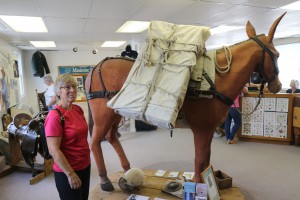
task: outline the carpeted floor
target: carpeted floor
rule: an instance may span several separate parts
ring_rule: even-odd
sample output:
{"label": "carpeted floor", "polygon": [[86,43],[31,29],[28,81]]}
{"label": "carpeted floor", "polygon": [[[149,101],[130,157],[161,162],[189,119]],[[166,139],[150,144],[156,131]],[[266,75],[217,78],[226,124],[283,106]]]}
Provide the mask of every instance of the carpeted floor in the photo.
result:
{"label": "carpeted floor", "polygon": [[[215,170],[221,170],[233,178],[233,185],[238,187],[244,195],[246,200],[268,200],[299,199],[299,186],[300,174],[298,170],[300,169],[300,147],[292,146],[244,142],[229,145],[225,143],[225,138],[213,138],[211,162]],[[194,171],[194,153],[192,132],[187,129],[175,129],[172,139],[168,130],[162,129],[149,132],[135,132],[121,131],[121,141],[132,167],[137,167],[146,170],[156,170],[161,169],[179,171]],[[34,185],[29,185],[29,180],[31,177],[31,172],[18,170],[0,179],[0,200],[13,200],[17,199],[28,200],[36,199],[51,200],[59,199],[54,182],[53,174]],[[107,141],[102,143],[107,169],[109,174],[122,170],[116,154]],[[96,166],[93,160],[92,167],[90,190],[94,189],[99,183]]]}

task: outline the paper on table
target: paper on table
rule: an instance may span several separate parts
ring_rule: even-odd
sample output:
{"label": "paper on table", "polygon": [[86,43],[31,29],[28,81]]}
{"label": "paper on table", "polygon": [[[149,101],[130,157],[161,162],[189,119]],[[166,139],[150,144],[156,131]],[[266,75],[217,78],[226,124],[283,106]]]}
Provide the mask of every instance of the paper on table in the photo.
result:
{"label": "paper on table", "polygon": [[155,174],[155,176],[160,176],[161,177],[165,175],[166,171],[164,170],[158,170]]}
{"label": "paper on table", "polygon": [[132,194],[128,197],[128,199],[126,200],[149,200],[149,197],[140,195]]}
{"label": "paper on table", "polygon": [[168,177],[173,178],[177,178],[179,174],[179,172],[170,172],[168,176]]}
{"label": "paper on table", "polygon": [[195,172],[184,172],[182,176],[183,176],[187,179],[185,180],[192,180],[194,176]]}

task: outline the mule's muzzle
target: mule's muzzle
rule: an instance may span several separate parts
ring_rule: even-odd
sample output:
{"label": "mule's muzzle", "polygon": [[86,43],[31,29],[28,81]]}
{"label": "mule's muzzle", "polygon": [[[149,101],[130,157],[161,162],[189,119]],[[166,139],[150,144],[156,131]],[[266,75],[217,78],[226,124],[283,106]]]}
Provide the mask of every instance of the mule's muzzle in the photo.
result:
{"label": "mule's muzzle", "polygon": [[277,75],[276,78],[277,79],[275,79],[271,82],[268,83],[268,90],[272,93],[278,93],[282,88],[282,84],[279,79]]}

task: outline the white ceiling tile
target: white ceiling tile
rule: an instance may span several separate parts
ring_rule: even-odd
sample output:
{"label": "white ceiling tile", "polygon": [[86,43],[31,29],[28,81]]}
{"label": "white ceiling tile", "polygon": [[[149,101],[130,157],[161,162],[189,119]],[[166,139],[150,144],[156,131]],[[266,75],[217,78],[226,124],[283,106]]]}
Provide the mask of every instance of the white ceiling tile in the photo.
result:
{"label": "white ceiling tile", "polygon": [[92,0],[37,0],[40,8],[42,12],[43,16],[50,17],[66,17],[83,18],[87,18],[90,5]]}
{"label": "white ceiling tile", "polygon": [[86,21],[88,22],[87,23],[84,32],[113,32],[113,33],[123,24],[124,20],[112,19],[90,19]]}
{"label": "white ceiling tile", "polygon": [[0,15],[7,15],[26,16],[40,16],[41,14],[39,7],[37,5],[35,0],[0,0]]}
{"label": "white ceiling tile", "polygon": [[270,8],[275,8],[280,7],[287,4],[294,2],[296,0],[221,0],[223,1],[217,0],[208,0],[211,2],[217,2],[215,3],[222,2],[228,4],[242,5],[249,6],[259,7]]}
{"label": "white ceiling tile", "polygon": [[190,7],[196,3],[195,1],[174,0],[163,0],[165,1],[157,0],[150,0],[152,1],[147,1],[142,7],[133,14],[130,18],[132,20],[148,21],[155,20],[162,20],[167,21],[174,16],[176,16],[184,10]]}
{"label": "white ceiling tile", "polygon": [[125,0],[127,1],[119,0],[96,0],[98,1],[93,1],[90,12],[89,16],[90,18],[111,19],[128,19],[143,3],[147,0]]}
{"label": "white ceiling tile", "polygon": [[172,17],[170,21],[174,23],[183,24],[196,24],[194,23],[201,21],[199,20],[204,20],[214,16],[215,15],[228,9],[229,9],[235,5],[229,4],[216,3],[206,2],[201,2],[199,1],[188,8],[184,9],[175,16]]}
{"label": "white ceiling tile", "polygon": [[56,18],[50,17],[48,17],[44,19],[49,32],[52,33],[58,32],[61,33],[71,33],[82,32],[84,29],[87,19],[77,18],[62,18],[58,17]]}
{"label": "white ceiling tile", "polygon": [[[295,0],[185,0],[78,0],[0,0],[0,15],[12,15],[39,16],[43,18],[49,31],[48,33],[17,33],[11,30],[0,29],[0,38],[10,44],[14,41],[26,43],[30,40],[55,40],[59,50],[63,50],[73,48],[74,43],[78,43],[83,48],[90,49],[90,46],[97,45],[105,40],[122,40],[138,42],[144,42],[146,31],[140,34],[134,34],[114,33],[126,20],[160,20],[180,24],[200,25],[212,27],[220,25],[239,25],[245,27],[248,20],[253,24],[258,34],[262,33],[267,34],[271,25],[285,10],[275,9],[292,2]],[[275,35],[289,31],[298,32],[300,28],[300,11],[288,11],[277,28]],[[244,29],[211,36],[206,44],[219,44],[234,43],[248,39]],[[280,41],[291,41],[287,39],[280,39]]]}
{"label": "white ceiling tile", "polygon": [[236,23],[240,23],[245,24],[249,18],[250,17],[259,13],[263,13],[268,11],[268,9],[264,8],[255,8],[251,6],[245,6],[237,5],[218,13],[218,14],[197,22],[198,25],[208,26],[213,28],[214,27],[222,25],[236,25]]}

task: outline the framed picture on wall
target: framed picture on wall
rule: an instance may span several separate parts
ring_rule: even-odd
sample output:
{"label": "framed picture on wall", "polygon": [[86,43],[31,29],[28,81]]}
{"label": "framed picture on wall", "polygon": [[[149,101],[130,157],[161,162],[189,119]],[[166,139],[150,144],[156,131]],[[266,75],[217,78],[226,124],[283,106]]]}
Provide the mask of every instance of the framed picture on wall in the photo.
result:
{"label": "framed picture on wall", "polygon": [[220,193],[218,187],[216,183],[213,169],[212,165],[209,165],[201,174],[202,179],[205,184],[207,184],[208,188],[208,195],[210,200],[220,200],[221,198]]}

